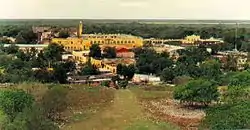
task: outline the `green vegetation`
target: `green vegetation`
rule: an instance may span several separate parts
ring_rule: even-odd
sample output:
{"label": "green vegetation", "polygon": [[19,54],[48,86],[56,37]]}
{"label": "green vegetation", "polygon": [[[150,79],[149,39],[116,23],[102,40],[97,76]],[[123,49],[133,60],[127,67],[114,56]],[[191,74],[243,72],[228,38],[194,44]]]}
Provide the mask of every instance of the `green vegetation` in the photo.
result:
{"label": "green vegetation", "polygon": [[178,87],[174,92],[174,98],[179,100],[182,102],[190,104],[195,103],[200,103],[206,105],[207,105],[213,101],[217,101],[219,96],[219,93],[218,93],[216,84],[212,82],[205,80],[197,79],[199,80],[193,80],[189,82],[185,85]]}
{"label": "green vegetation", "polygon": [[[176,110],[177,108],[172,104],[173,98],[185,104],[196,106],[197,105],[205,105],[206,116],[201,125],[201,129],[245,129],[250,128],[250,112],[249,108],[250,82],[250,74],[248,65],[244,66],[244,70],[238,72],[237,57],[229,54],[225,63],[220,63],[213,55],[220,51],[233,49],[236,40],[237,49],[241,51],[250,52],[249,43],[250,28],[238,28],[238,37],[235,36],[235,28],[230,25],[178,25],[156,24],[147,24],[135,22],[124,23],[88,23],[84,25],[84,33],[119,33],[130,34],[147,38],[181,39],[188,35],[196,34],[204,38],[214,37],[223,39],[226,43],[218,45],[201,45],[197,47],[187,47],[186,49],[177,51],[180,57],[177,61],[172,60],[167,52],[159,53],[151,49],[152,44],[146,43],[143,48],[134,48],[136,64],[127,66],[118,64],[117,69],[118,76],[112,79],[113,82],[118,82],[119,87],[124,88],[128,87],[128,81],[131,80],[135,73],[147,74],[160,76],[163,82],[179,84],[175,87],[161,86],[147,86],[140,87],[136,86],[132,86],[128,89],[115,91],[106,87],[100,87],[92,88],[74,85],[73,86],[32,84],[30,89],[28,84],[14,85],[17,88],[1,88],[0,93],[0,127],[4,130],[22,130],[44,129],[49,130],[60,129],[55,123],[60,124],[69,121],[68,127],[72,129],[152,129],[176,129],[171,125],[162,121],[156,122],[149,120],[138,104],[137,98],[146,111],[150,111],[154,118],[161,119],[159,115],[163,115],[167,113],[159,113],[160,109],[166,107],[165,112],[172,107]],[[59,83],[63,84],[67,83],[67,73],[75,71],[76,67],[74,62],[66,61],[62,61],[63,47],[52,43],[42,52],[38,52],[34,47],[26,52],[20,50],[15,44],[28,44],[37,43],[37,37],[32,30],[32,24],[21,22],[20,25],[12,24],[14,25],[6,24],[0,25],[0,36],[7,36],[16,38],[16,42],[8,47],[0,46],[0,83],[20,83],[24,82]],[[116,53],[115,48],[105,48],[102,56],[100,46],[96,43],[91,46],[89,55],[94,58],[116,58]],[[98,74],[97,68],[89,62],[81,68],[80,75],[93,75]],[[59,32],[59,37],[66,38],[71,34],[67,31],[63,31],[62,27],[72,27],[71,22],[69,21],[63,25],[59,25],[51,27],[53,31]],[[0,43],[10,44],[12,42],[5,38],[0,38]],[[171,115],[171,119],[178,124],[182,124]],[[172,42],[164,44],[179,45],[179,43]],[[212,48],[212,53],[207,52],[207,47]],[[43,19],[35,24],[44,23]],[[52,20],[52,24],[57,24],[57,22]],[[108,86],[108,83],[103,83],[104,86]],[[226,87],[218,87],[223,84]],[[163,105],[167,102],[167,106]]]}
{"label": "green vegetation", "polygon": [[[67,75],[68,72],[71,72],[75,70],[75,63],[74,63],[70,61],[66,61],[62,62],[62,54],[64,50],[62,46],[55,44],[51,43],[44,51],[45,52],[37,52],[36,48],[31,48],[29,51],[25,52],[21,50],[16,46],[12,45],[6,48],[2,48],[2,53],[0,57],[1,59],[0,65],[3,70],[3,72],[0,76],[0,82],[3,83],[9,82],[12,83],[18,83],[26,81],[37,81],[45,83],[53,82],[66,83]],[[47,69],[49,68],[53,68],[53,70],[51,71]],[[32,70],[32,68],[37,68],[36,70]]]}
{"label": "green vegetation", "polygon": [[159,122],[143,121],[139,121],[137,122],[136,122],[131,125],[127,128],[124,130],[179,130],[175,127],[174,127],[171,125],[167,123],[163,122]]}
{"label": "green vegetation", "polygon": [[205,128],[214,129],[212,130],[231,129],[246,129],[250,128],[250,110],[249,105],[250,105],[249,101],[247,102],[241,102],[233,104],[228,105],[224,105],[218,106],[211,108],[206,111],[207,115],[203,123],[205,124]]}
{"label": "green vegetation", "polygon": [[10,120],[13,120],[19,112],[21,112],[26,108],[31,107],[34,101],[33,97],[25,92],[20,90],[13,91],[7,90],[0,92],[0,103],[1,101],[0,110],[2,111],[6,114],[7,114]]}
{"label": "green vegetation", "polygon": [[95,58],[101,58],[102,56],[101,52],[101,48],[100,48],[99,44],[95,43],[96,44],[91,45],[90,49],[89,56]]}
{"label": "green vegetation", "polygon": [[164,53],[160,54],[156,53],[157,52],[152,49],[146,48],[137,48],[133,51],[135,52],[136,62],[136,66],[139,73],[146,74],[155,74],[160,75],[161,72],[164,68],[172,66],[172,59],[171,61],[168,55],[169,54]]}
{"label": "green vegetation", "polygon": [[105,58],[116,58],[116,48],[114,47],[105,47],[103,51],[102,57],[103,56]]}

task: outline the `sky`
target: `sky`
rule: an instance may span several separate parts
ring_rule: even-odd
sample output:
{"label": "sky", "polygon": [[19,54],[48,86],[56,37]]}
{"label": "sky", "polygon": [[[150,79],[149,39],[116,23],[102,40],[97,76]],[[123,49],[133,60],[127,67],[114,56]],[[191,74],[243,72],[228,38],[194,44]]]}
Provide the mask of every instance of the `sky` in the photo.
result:
{"label": "sky", "polygon": [[217,19],[250,20],[250,0],[0,0],[0,19],[46,19],[50,18],[75,19]]}

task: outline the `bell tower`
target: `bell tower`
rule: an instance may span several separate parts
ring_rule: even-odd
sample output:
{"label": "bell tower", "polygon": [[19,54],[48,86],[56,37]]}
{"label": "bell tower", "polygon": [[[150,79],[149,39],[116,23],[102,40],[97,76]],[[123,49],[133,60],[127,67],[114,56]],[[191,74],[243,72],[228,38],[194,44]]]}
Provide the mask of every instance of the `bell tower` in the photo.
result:
{"label": "bell tower", "polygon": [[77,33],[79,39],[82,35],[83,31],[83,24],[81,20],[78,26],[78,32]]}

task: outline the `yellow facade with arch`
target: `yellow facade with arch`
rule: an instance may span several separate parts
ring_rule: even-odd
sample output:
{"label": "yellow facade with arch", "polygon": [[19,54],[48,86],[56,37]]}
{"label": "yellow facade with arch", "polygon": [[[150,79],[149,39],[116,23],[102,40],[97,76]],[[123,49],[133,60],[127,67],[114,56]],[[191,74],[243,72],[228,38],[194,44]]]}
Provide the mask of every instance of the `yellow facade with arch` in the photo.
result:
{"label": "yellow facade with arch", "polygon": [[56,43],[62,45],[66,51],[70,51],[71,52],[76,50],[81,51],[85,50],[89,50],[92,44],[99,44],[102,49],[108,46],[110,47],[125,48],[129,49],[143,46],[143,39],[140,37],[130,35],[120,34],[86,34],[82,35],[83,31],[83,24],[81,21],[78,26],[78,32],[77,37],[63,38],[52,38],[51,41],[52,43]]}
{"label": "yellow facade with arch", "polygon": [[62,45],[66,51],[70,51],[71,52],[75,50],[83,51],[84,50],[89,50],[90,46],[91,46],[90,41],[86,40],[87,39],[77,38],[54,38],[50,41],[53,43],[56,43]]}
{"label": "yellow facade with arch", "polygon": [[99,44],[101,48],[107,47],[107,46],[111,47],[124,48],[132,49],[130,48],[142,47],[143,45],[143,40],[142,38],[130,35],[120,34],[87,34],[83,35],[83,38],[88,40],[90,43],[91,44]]}

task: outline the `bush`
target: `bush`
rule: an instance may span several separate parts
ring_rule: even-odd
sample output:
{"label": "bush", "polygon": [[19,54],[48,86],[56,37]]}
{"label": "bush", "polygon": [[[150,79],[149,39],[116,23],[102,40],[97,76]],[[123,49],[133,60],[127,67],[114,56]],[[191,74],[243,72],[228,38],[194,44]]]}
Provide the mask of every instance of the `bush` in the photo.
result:
{"label": "bush", "polygon": [[206,112],[206,116],[204,121],[202,122],[201,129],[208,129],[218,130],[229,129],[249,129],[250,127],[250,103],[249,101],[247,102],[240,102],[236,104],[224,105],[217,106],[209,109]]}
{"label": "bush", "polygon": [[42,102],[42,106],[48,118],[54,121],[60,119],[61,113],[62,112],[67,108],[67,89],[62,86],[58,85],[51,88],[43,97]]}
{"label": "bush", "polygon": [[38,107],[32,106],[34,107],[29,108],[25,108],[23,112],[18,114],[14,120],[12,121],[14,122],[8,122],[1,128],[4,130],[35,130],[33,129],[40,130],[59,130],[58,126],[57,126],[50,120],[45,117],[41,109]]}
{"label": "bush", "polygon": [[33,96],[21,90],[5,90],[0,92],[0,108],[3,112],[7,114],[11,121],[12,120],[13,120],[18,113],[23,111],[24,108],[29,107],[33,104],[34,100]]}
{"label": "bush", "polygon": [[176,85],[182,85],[188,83],[191,79],[192,81],[192,78],[188,76],[178,76],[174,78],[173,83]]}
{"label": "bush", "polygon": [[243,87],[250,86],[250,72],[246,71],[242,72],[241,72],[233,76],[230,80],[229,86],[242,86]]}
{"label": "bush", "polygon": [[178,87],[174,90],[174,98],[181,101],[182,102],[186,102],[190,104],[196,103],[200,103],[206,105],[207,105],[213,101],[217,101],[219,96],[219,93],[217,89],[217,85],[213,82],[207,81],[209,80],[197,79],[199,80],[194,80],[190,81],[186,84]]}
{"label": "bush", "polygon": [[120,87],[124,89],[127,87],[128,83],[128,81],[126,80],[120,80],[118,83],[119,87]]}
{"label": "bush", "polygon": [[103,81],[101,84],[101,85],[106,87],[110,87],[109,84],[111,83],[108,81]]}
{"label": "bush", "polygon": [[250,89],[248,88],[244,88],[240,86],[229,86],[227,90],[223,95],[223,102],[228,103],[235,103],[243,101],[247,101],[250,100]]}

